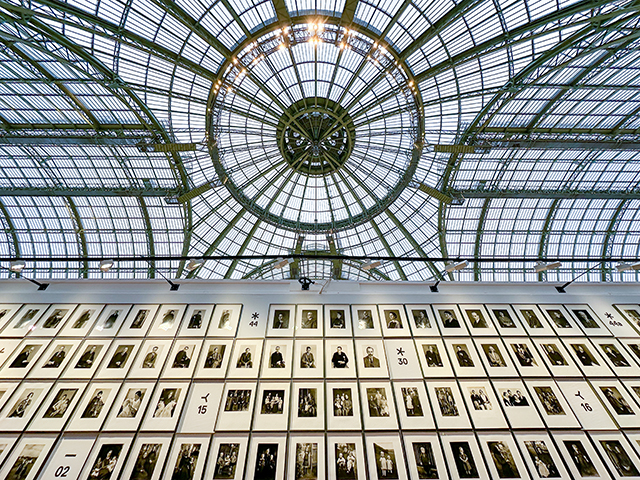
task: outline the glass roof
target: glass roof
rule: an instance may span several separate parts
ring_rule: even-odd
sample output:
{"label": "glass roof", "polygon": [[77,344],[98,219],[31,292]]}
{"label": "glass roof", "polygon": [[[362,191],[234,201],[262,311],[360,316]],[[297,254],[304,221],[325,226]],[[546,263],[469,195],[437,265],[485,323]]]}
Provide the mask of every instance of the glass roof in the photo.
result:
{"label": "glass roof", "polygon": [[[58,257],[181,256],[327,254],[358,256],[501,257],[639,258],[640,44],[638,8],[633,1],[469,0],[107,0],[0,0],[0,215],[6,240],[0,243],[0,257],[52,257],[52,262],[28,263],[25,274],[45,278],[147,278],[160,272],[170,278],[334,278],[364,280],[428,280],[441,275],[443,263],[388,262],[367,271],[359,261],[297,261],[282,269],[265,260],[209,261],[191,273],[182,261],[118,263],[106,274],[94,263],[54,261]],[[561,269],[536,275],[529,264],[503,262],[473,265],[446,278],[453,280],[528,281],[569,279],[593,264],[567,263]],[[607,262],[580,280],[636,280],[636,271],[619,273]]]}

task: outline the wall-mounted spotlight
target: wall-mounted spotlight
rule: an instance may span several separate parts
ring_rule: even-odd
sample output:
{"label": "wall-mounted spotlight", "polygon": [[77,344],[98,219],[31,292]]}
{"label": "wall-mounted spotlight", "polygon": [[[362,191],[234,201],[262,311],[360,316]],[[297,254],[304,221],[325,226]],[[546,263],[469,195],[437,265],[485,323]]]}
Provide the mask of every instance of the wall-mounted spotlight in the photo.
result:
{"label": "wall-mounted spotlight", "polygon": [[205,261],[201,258],[197,259],[190,259],[186,267],[187,270],[191,272],[192,271],[203,265]]}
{"label": "wall-mounted spotlight", "polygon": [[378,267],[381,266],[382,262],[378,260],[366,260],[361,267],[362,270],[368,271]]}
{"label": "wall-mounted spotlight", "polygon": [[559,261],[555,262],[547,263],[542,261],[538,261],[534,267],[534,269],[536,273],[540,273],[548,270],[560,268],[562,264]]}
{"label": "wall-mounted spotlight", "polygon": [[115,263],[113,259],[105,259],[100,262],[100,270],[105,273],[109,271],[114,265],[114,263]]}
{"label": "wall-mounted spotlight", "polygon": [[629,270],[640,270],[640,262],[635,262],[637,263],[621,263],[619,264],[615,267],[618,272],[621,272]]}
{"label": "wall-mounted spotlight", "polygon": [[274,266],[275,269],[281,269],[285,267],[294,262],[294,259],[290,258],[278,258]]}
{"label": "wall-mounted spotlight", "polygon": [[22,260],[15,260],[10,263],[10,269],[12,272],[19,273],[25,268],[26,264],[26,262]]}
{"label": "wall-mounted spotlight", "polygon": [[468,267],[469,263],[467,260],[463,260],[465,261],[455,262],[449,262],[445,267],[445,272],[450,273],[454,271],[458,271]]}

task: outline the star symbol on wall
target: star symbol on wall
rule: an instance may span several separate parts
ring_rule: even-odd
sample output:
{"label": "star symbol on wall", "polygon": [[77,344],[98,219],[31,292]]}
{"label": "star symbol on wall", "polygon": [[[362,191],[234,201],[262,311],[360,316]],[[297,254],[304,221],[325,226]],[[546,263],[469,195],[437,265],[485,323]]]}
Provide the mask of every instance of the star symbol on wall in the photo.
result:
{"label": "star symbol on wall", "polygon": [[401,356],[404,356],[405,351],[404,351],[402,347],[395,349],[397,350],[397,354]]}
{"label": "star symbol on wall", "polygon": [[606,312],[605,315],[608,319],[612,319],[614,318],[612,314],[610,312]]}
{"label": "star symbol on wall", "polygon": [[259,318],[259,314],[258,312],[254,312],[251,316],[253,320],[257,320]]}

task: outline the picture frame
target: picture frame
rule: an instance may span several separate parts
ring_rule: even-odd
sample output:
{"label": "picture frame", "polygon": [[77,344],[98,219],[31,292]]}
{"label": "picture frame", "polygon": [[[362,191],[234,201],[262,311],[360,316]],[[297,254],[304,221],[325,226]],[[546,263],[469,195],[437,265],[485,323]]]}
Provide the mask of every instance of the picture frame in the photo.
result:
{"label": "picture frame", "polygon": [[119,478],[120,472],[124,466],[126,457],[133,438],[129,436],[116,435],[112,434],[101,434],[98,438],[94,445],[80,476],[80,480],[91,480],[90,476],[93,471],[98,471],[102,468],[108,468],[111,472],[110,480]]}
{"label": "picture frame", "polygon": [[183,412],[178,428],[179,433],[200,434],[211,434],[213,433],[224,385],[222,382],[200,382],[192,382],[189,389]]}
{"label": "picture frame", "polygon": [[411,480],[418,480],[448,478],[446,465],[439,439],[437,433],[428,433],[424,432],[419,434],[413,433],[403,433],[404,446],[407,458],[409,473]]}
{"label": "picture frame", "polygon": [[636,363],[640,363],[640,339],[635,339],[621,338],[617,340],[625,347],[630,357],[633,358]]}
{"label": "picture frame", "polygon": [[40,478],[58,478],[64,475],[68,478],[78,478],[83,466],[87,460],[96,440],[96,434],[90,434],[79,435],[73,434],[69,435],[64,434],[60,440],[56,443],[55,447],[48,456],[40,474]]}
{"label": "picture frame", "polygon": [[121,379],[125,378],[129,370],[134,363],[139,349],[142,343],[142,339],[114,339],[97,374],[97,379]]}
{"label": "picture frame", "polygon": [[353,478],[366,478],[365,461],[364,449],[361,435],[335,434],[327,435],[327,454],[328,461],[327,468],[328,478],[331,480],[343,480]]}
{"label": "picture frame", "polygon": [[453,304],[433,304],[434,315],[438,326],[443,337],[458,336],[469,336],[469,332],[457,305]]}
{"label": "picture frame", "polygon": [[3,337],[13,337],[20,338],[24,337],[37,327],[36,326],[48,308],[49,304],[25,304],[17,311],[7,324],[0,334]]}
{"label": "picture frame", "polygon": [[68,364],[62,376],[66,379],[88,379],[92,378],[98,369],[107,353],[111,344],[111,340],[107,339],[87,339],[76,349],[75,354]]}
{"label": "picture frame", "polygon": [[137,304],[132,306],[125,319],[118,336],[127,337],[145,337],[153,322],[159,308],[159,305],[150,304],[140,305]]}
{"label": "picture frame", "polygon": [[66,340],[55,340],[50,343],[47,349],[38,359],[34,366],[29,372],[28,377],[31,379],[56,379],[62,374],[75,355],[81,340],[77,339],[70,339]]}
{"label": "picture frame", "polygon": [[598,452],[606,464],[609,471],[615,480],[630,479],[640,480],[640,459],[637,454],[631,446],[629,442],[621,432],[609,432],[605,433],[599,432],[590,432],[589,435],[594,443]]}
{"label": "picture frame", "polygon": [[98,432],[105,421],[117,396],[121,386],[121,382],[92,382],[87,387],[82,398],[79,402],[76,411],[66,427],[66,432]]}
{"label": "picture frame", "polygon": [[[20,381],[10,381],[6,382],[0,382],[0,412],[9,402],[13,393],[17,389],[20,384]],[[1,451],[0,455],[2,455]]]}
{"label": "picture frame", "polygon": [[340,431],[349,430],[361,430],[360,400],[359,399],[358,384],[354,381],[326,381],[327,429]]}
{"label": "picture frame", "polygon": [[156,379],[160,376],[171,350],[173,340],[169,339],[146,339],[139,349],[139,352],[132,364],[128,376],[129,378]]}
{"label": "picture frame", "polygon": [[258,392],[256,396],[254,417],[252,427],[252,431],[286,431],[288,425],[290,397],[290,388],[291,384],[288,382],[265,382],[261,381],[258,388]]}
{"label": "picture frame", "polygon": [[105,305],[93,327],[88,335],[90,337],[112,337],[116,336],[128,313],[132,306],[131,304],[108,304],[110,305]]}
{"label": "picture frame", "polygon": [[152,397],[156,383],[151,381],[137,381],[123,383],[113,403],[107,420],[103,428],[104,431],[136,431],[141,423],[148,406]]}
{"label": "picture frame", "polygon": [[522,381],[513,379],[511,380],[492,380],[498,401],[502,404],[503,410],[511,428],[516,429],[521,429],[544,428],[545,426],[536,408],[533,399]]}
{"label": "picture frame", "polygon": [[[622,318],[614,318],[609,320],[623,324],[615,327],[622,328],[625,334],[621,335],[616,332],[617,337],[625,336],[626,337],[640,337],[640,306],[637,304],[614,304],[613,307]],[[615,314],[615,311],[610,313]]]}
{"label": "picture frame", "polygon": [[233,340],[225,338],[218,338],[214,339],[206,339],[203,345],[195,376],[197,379],[221,379],[225,378],[232,354]]}
{"label": "picture frame", "polygon": [[41,339],[31,338],[23,340],[20,344],[11,354],[0,371],[0,377],[4,380],[25,378],[38,362],[39,359],[45,351],[49,342],[47,339]]}
{"label": "picture frame", "polygon": [[384,346],[382,340],[366,339],[355,339],[355,354],[359,378],[378,378],[389,379],[389,372],[387,366],[386,355]]}
{"label": "picture frame", "polygon": [[33,326],[32,330],[28,334],[39,337],[52,337],[56,336],[66,323],[73,313],[77,306],[76,304],[52,304],[44,313],[41,320],[38,324]]}
{"label": "picture frame", "polygon": [[193,375],[195,369],[199,362],[200,353],[203,340],[201,339],[177,338],[174,343],[171,351],[166,360],[163,372],[163,377],[173,379],[190,379]]}
{"label": "picture frame", "polygon": [[619,426],[623,428],[636,428],[640,427],[640,409],[629,393],[618,380],[611,378],[606,380],[602,379],[591,379],[589,382],[604,405]]}
{"label": "picture frame", "polygon": [[138,435],[132,448],[126,464],[123,470],[122,478],[129,480],[159,480],[162,472],[162,468],[168,455],[171,442],[171,435],[159,435],[142,433]]}
{"label": "picture frame", "polygon": [[292,375],[293,351],[293,339],[267,339],[265,342],[263,359],[262,362],[261,378],[290,378]]}
{"label": "picture frame", "polygon": [[[284,478],[286,450],[286,435],[278,434],[254,434],[251,439],[246,473],[244,478],[251,478],[263,480],[274,480]],[[253,472],[253,477],[250,477],[250,472]]]}
{"label": "picture frame", "polygon": [[519,450],[511,434],[489,433],[480,433],[478,436],[479,442],[487,460],[487,464],[492,478],[521,478],[526,479],[530,478],[526,467],[520,455]]}
{"label": "picture frame", "polygon": [[141,429],[147,431],[151,430],[160,431],[175,430],[181,415],[183,406],[187,396],[189,388],[189,382],[159,382],[155,389],[144,419],[142,425]]}
{"label": "picture frame", "polygon": [[499,377],[513,377],[519,374],[509,355],[502,341],[499,337],[473,337],[477,350],[487,373],[490,378]]}
{"label": "picture frame", "polygon": [[173,443],[165,469],[164,476],[166,479],[175,478],[188,478],[197,479],[201,478],[204,470],[211,435],[201,435],[195,436],[191,435],[187,436],[178,434],[174,439]]}
{"label": "picture frame", "polygon": [[251,427],[252,416],[257,395],[256,382],[245,382],[227,382],[221,400],[218,417],[216,425],[216,431],[233,432],[249,431]]}
{"label": "picture frame", "polygon": [[294,353],[292,362],[293,370],[293,377],[297,379],[302,378],[324,378],[324,342],[320,339],[305,339],[296,339],[294,346]]}
{"label": "picture frame", "polygon": [[267,328],[267,336],[280,337],[292,337],[294,333],[296,305],[284,305],[272,304],[269,308],[269,314]]}
{"label": "picture frame", "polygon": [[[214,305],[210,304],[202,304],[198,305],[189,305],[185,313],[184,318],[177,335],[179,338],[188,337],[203,337],[207,334],[214,309]],[[235,331],[232,324],[231,313],[225,315],[225,319],[221,322],[219,317],[218,321],[223,327],[224,333],[228,333],[232,330],[235,335]],[[217,327],[214,331],[219,329]]]}
{"label": "picture frame", "polygon": [[422,338],[420,339],[415,339],[416,350],[422,367],[422,371],[425,378],[448,378],[454,376],[453,367],[449,358],[448,352],[443,340],[439,338]]}
{"label": "picture frame", "polygon": [[432,410],[436,423],[438,429],[471,429],[470,418],[460,392],[457,382],[454,380],[435,380],[426,382],[426,387],[432,406]]}
{"label": "picture frame", "polygon": [[351,313],[350,305],[324,305],[324,320],[325,324],[324,333],[325,337],[350,337],[353,335]]}
{"label": "picture frame", "polygon": [[539,413],[548,428],[580,428],[580,424],[574,414],[567,401],[555,382],[551,379],[543,380],[532,380],[526,379],[524,382],[529,392],[529,398],[531,398],[537,407]]}
{"label": "picture frame", "polygon": [[425,387],[423,381],[408,381],[400,382],[396,381],[393,384],[400,425],[403,430],[435,430],[435,422]]}
{"label": "picture frame", "polygon": [[323,305],[298,305],[296,309],[295,332],[294,331],[296,337],[322,337],[324,321],[322,316],[323,314]]}
{"label": "picture frame", "polygon": [[557,336],[579,336],[584,335],[583,331],[578,326],[574,319],[563,305],[557,304],[540,304],[539,307],[545,317]]}
{"label": "picture frame", "polygon": [[590,306],[586,304],[569,304],[571,305],[564,305],[573,319],[575,324],[583,331],[585,335],[591,338],[599,336],[612,337],[612,333],[602,320]]}
{"label": "picture frame", "polygon": [[462,434],[444,433],[440,435],[447,464],[451,467],[449,468],[451,479],[456,480],[460,480],[466,478],[481,478],[479,479],[491,478],[486,469],[481,452],[475,437],[472,433]]}
{"label": "picture frame", "polygon": [[59,331],[59,336],[68,337],[85,337],[93,328],[95,322],[100,316],[105,305],[103,304],[79,304],[76,308],[69,319]]}
{"label": "picture frame", "polygon": [[515,432],[516,441],[520,446],[525,463],[528,465],[530,474],[534,480],[545,480],[548,478],[570,478],[563,461],[558,452],[550,436],[544,431],[536,431],[529,433]]}
{"label": "picture frame", "polygon": [[625,348],[616,338],[607,338],[598,337],[591,339],[591,342],[609,367],[618,377],[631,377],[636,376],[638,364]]}
{"label": "picture frame", "polygon": [[459,382],[460,387],[467,405],[467,410],[476,429],[507,429],[508,425],[502,412],[501,405],[496,396],[489,380],[465,380]]}
{"label": "picture frame", "polygon": [[467,325],[467,327],[472,336],[478,335],[487,336],[497,335],[498,333],[492,322],[492,318],[482,304],[462,304],[458,306],[462,313],[462,317]]}
{"label": "picture frame", "polygon": [[325,420],[324,382],[320,381],[307,381],[303,382],[294,382],[292,386],[289,430],[325,430]]}
{"label": "picture frame", "polygon": [[513,304],[512,307],[521,321],[523,327],[528,335],[533,337],[540,336],[555,336],[555,332],[551,326],[547,317],[542,312],[538,306],[534,304]]}
{"label": "picture frame", "polygon": [[263,341],[256,339],[237,339],[234,343],[233,354],[231,358],[227,376],[230,378],[257,378],[261,360]]}
{"label": "picture frame", "polygon": [[554,432],[554,438],[563,459],[566,459],[566,464],[574,479],[588,479],[597,476],[604,478],[609,477],[608,473],[590,441],[587,437],[585,433],[576,431],[570,432]]}
{"label": "picture frame", "polygon": [[22,342],[24,340],[18,339],[1,338],[0,341],[0,368],[5,366],[6,360],[12,355],[16,355],[15,351]]}
{"label": "picture frame", "polygon": [[238,480],[244,478],[244,469],[248,447],[248,435],[216,434],[213,438],[213,443],[209,453],[209,461],[207,462],[205,478],[217,480],[220,479],[231,479]]}
{"label": "picture frame", "polygon": [[22,480],[31,480],[35,479],[38,472],[45,461],[51,448],[56,440],[56,435],[41,434],[37,435],[24,435],[17,442],[10,455],[7,456],[5,462],[0,471],[0,477],[5,479],[13,477]]}
{"label": "picture frame", "polygon": [[497,331],[502,337],[519,336],[523,336],[527,333],[522,324],[518,315],[511,305],[507,304],[487,304],[485,307],[493,321]]}
{"label": "picture frame", "polygon": [[379,316],[381,324],[382,333],[385,338],[404,337],[411,337],[411,331],[403,304],[389,305],[382,304],[384,305],[378,305]]}
{"label": "picture frame", "polygon": [[382,480],[390,479],[404,480],[408,480],[407,471],[401,442],[397,433],[391,434],[366,434],[366,444],[368,455],[369,477],[373,479]]}
{"label": "picture frame", "polygon": [[53,386],[53,382],[22,382],[9,399],[5,403],[3,408],[0,412],[0,431],[5,432],[19,432],[23,431],[38,409],[40,404],[46,397]]}
{"label": "picture frame", "polygon": [[353,339],[349,338],[342,339],[336,338],[325,339],[325,375],[327,379],[346,378],[356,378],[356,366],[357,361],[354,356],[353,347]]}
{"label": "picture frame", "polygon": [[354,337],[381,337],[382,333],[380,323],[377,306],[369,304],[370,305],[351,305],[352,328]]}
{"label": "picture frame", "polygon": [[217,304],[213,311],[207,334],[208,337],[234,337],[238,328],[242,308],[242,304]]}
{"label": "picture frame", "polygon": [[440,332],[430,304],[409,304],[405,305],[408,322],[410,324],[412,335],[413,337],[432,336],[440,336]]}
{"label": "picture frame", "polygon": [[384,345],[387,355],[390,378],[394,380],[408,380],[413,379],[415,380],[424,378],[420,366],[420,361],[417,353],[415,349],[415,344],[413,340],[408,338],[402,339],[389,339],[385,340]]}
{"label": "picture frame", "polygon": [[389,382],[375,381],[360,381],[360,396],[362,404],[361,406],[363,414],[364,428],[367,430],[398,430],[398,424],[394,396]]}
{"label": "picture frame", "polygon": [[4,335],[4,329],[10,325],[13,318],[18,311],[22,308],[23,304],[0,304],[0,337],[4,337],[9,335]]}
{"label": "picture frame", "polygon": [[324,435],[316,434],[291,434],[289,437],[289,455],[287,473],[286,478],[293,479],[316,479],[327,478],[326,473],[325,456],[325,440]]}
{"label": "picture frame", "polygon": [[457,377],[486,377],[487,375],[476,349],[473,341],[469,338],[460,337],[455,339],[449,338],[444,339],[448,351],[451,357],[451,362]]}
{"label": "picture frame", "polygon": [[521,376],[526,377],[546,377],[550,374],[545,363],[529,337],[508,337],[503,339],[506,345],[506,350],[510,356],[513,363]]}
{"label": "picture frame", "polygon": [[147,336],[150,337],[174,337],[179,330],[186,310],[186,304],[164,304],[161,305],[149,330]]}
{"label": "picture frame", "polygon": [[586,337],[563,337],[562,340],[577,366],[581,369],[588,378],[592,376],[611,376],[612,372],[598,350],[591,343]]}
{"label": "picture frame", "polygon": [[63,428],[83,394],[87,383],[69,382],[58,382],[51,390],[40,406],[29,427],[30,431],[60,432]]}
{"label": "picture frame", "polygon": [[590,384],[584,380],[580,381],[574,380],[559,380],[556,382],[583,428],[587,430],[616,430],[617,426],[596,394],[591,388]]}
{"label": "picture frame", "polygon": [[539,355],[542,359],[545,365],[554,377],[582,377],[583,373],[574,362],[574,357],[570,355],[564,344],[558,337],[553,338],[549,337],[541,338],[535,338],[532,339],[538,350]]}

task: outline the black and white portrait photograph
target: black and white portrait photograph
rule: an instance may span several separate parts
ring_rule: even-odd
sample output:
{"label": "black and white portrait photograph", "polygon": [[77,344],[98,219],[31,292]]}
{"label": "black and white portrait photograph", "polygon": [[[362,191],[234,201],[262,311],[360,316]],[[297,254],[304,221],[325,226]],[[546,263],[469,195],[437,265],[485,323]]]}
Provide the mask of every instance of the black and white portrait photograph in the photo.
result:
{"label": "black and white portrait photograph", "polygon": [[142,369],[155,369],[159,354],[161,353],[162,346],[158,345],[149,345],[147,352],[144,357],[142,364]]}
{"label": "black and white portrait photograph", "polygon": [[129,389],[119,409],[117,416],[119,418],[135,418],[139,410],[146,392],[146,388],[133,388]]}
{"label": "black and white portrait photograph", "polygon": [[544,328],[537,315],[535,311],[531,309],[521,309],[521,313],[530,329],[540,329]]}
{"label": "black and white portrait photograph", "polygon": [[317,480],[318,476],[318,443],[296,443],[295,462],[295,480]]}
{"label": "black and white portrait photograph", "polygon": [[285,368],[285,360],[284,356],[286,353],[286,346],[276,345],[271,352],[269,360],[269,368]]}
{"label": "black and white portrait photograph", "polygon": [[303,329],[314,329],[318,328],[318,310],[302,310],[302,314],[300,326]]}
{"label": "black and white portrait photograph", "polygon": [[482,348],[490,366],[493,367],[506,367],[506,364],[501,352],[496,344],[482,344]]}
{"label": "black and white portrait photograph", "polygon": [[73,323],[71,326],[72,329],[84,329],[88,323],[93,317],[96,312],[96,309],[83,309],[82,312]]}
{"label": "black and white portrait photograph", "polygon": [[579,473],[582,477],[596,477],[600,476],[597,470],[582,444],[580,440],[564,440],[564,444],[569,453],[570,457]]}
{"label": "black and white portrait photograph", "polygon": [[177,351],[173,360],[172,368],[186,369],[190,367],[191,361],[192,356],[194,351],[194,344],[181,344],[177,346]]}
{"label": "black and white portrait photograph", "polygon": [[77,393],[78,389],[60,389],[45,412],[42,418],[62,418],[65,414],[71,403],[71,402]]}
{"label": "black and white portrait photograph", "polygon": [[375,459],[377,474],[379,479],[399,479],[395,452],[393,448],[386,448],[374,442]]}
{"label": "black and white portrait photograph", "polygon": [[245,347],[243,346],[240,351],[241,352],[238,357],[236,364],[236,368],[253,368],[252,349],[248,346]]}
{"label": "black and white portrait photograph", "polygon": [[215,461],[215,466],[213,478],[216,479],[234,479],[239,456],[240,444],[236,443],[220,443]]}
{"label": "black and white portrait photograph", "polygon": [[585,344],[571,344],[571,346],[574,351],[576,356],[583,366],[598,366],[599,364],[593,355]]}
{"label": "black and white portrait photograph", "polygon": [[389,417],[390,413],[390,410],[385,388],[366,388],[366,391],[369,414],[372,417]]}
{"label": "black and white portrait photograph", "polygon": [[374,329],[374,323],[373,318],[372,311],[368,309],[357,310],[358,326],[360,330],[367,329]]}
{"label": "black and white portrait photograph", "polygon": [[634,322],[637,326],[640,326],[640,314],[637,310],[629,309],[625,309],[624,311],[628,318]]}
{"label": "black and white portrait photograph", "polygon": [[439,350],[438,345],[434,344],[422,344],[423,350],[428,367],[442,367],[443,365]]}
{"label": "black and white portrait photograph", "polygon": [[564,415],[566,414],[560,402],[551,387],[539,386],[535,386],[534,390],[545,410],[548,415]]}
{"label": "black and white portrait photograph", "polygon": [[345,416],[353,416],[353,403],[352,390],[349,388],[334,388],[332,394],[333,392],[333,406],[334,416],[338,417]]}
{"label": "black and white portrait photograph", "polygon": [[502,309],[493,309],[492,311],[497,321],[501,328],[517,328],[508,310]]}
{"label": "black and white portrait photograph", "polygon": [[119,345],[114,353],[107,366],[108,369],[119,369],[124,368],[130,355],[133,350],[134,346],[132,345]]}
{"label": "black and white portrait photograph", "polygon": [[384,318],[388,329],[402,329],[403,327],[402,321],[399,310],[384,310]]}
{"label": "black and white portrait photograph", "polygon": [[25,480],[29,475],[32,469],[42,452],[45,446],[44,444],[26,444],[15,461],[4,480]]}
{"label": "black and white portrait photograph", "polygon": [[452,391],[450,387],[435,387],[436,398],[437,398],[441,413],[442,416],[459,416],[459,411],[454,398]]}
{"label": "black and white portrait photograph", "polygon": [[260,412],[262,414],[282,414],[285,400],[284,396],[285,394],[284,390],[264,390],[263,395]]}
{"label": "black and white portrait photograph", "polygon": [[345,310],[334,309],[329,311],[330,323],[330,328],[335,329],[346,329],[346,319]]}
{"label": "black and white portrait photograph", "polygon": [[250,390],[228,390],[227,397],[225,403],[224,411],[229,412],[241,411],[244,412],[249,410],[250,403],[252,391]]}
{"label": "black and white portrait photograph", "polygon": [[551,365],[558,366],[564,366],[568,365],[568,364],[564,357],[558,349],[557,345],[553,344],[543,344],[542,347],[548,358]]}
{"label": "black and white portrait photograph", "polygon": [[55,369],[59,368],[62,363],[71,349],[71,345],[59,345],[54,352],[44,364],[41,368],[51,368]]}
{"label": "black and white portrait photograph", "polygon": [[469,387],[467,388],[469,395],[470,400],[475,410],[492,410],[493,408],[492,404],[486,391],[485,387],[481,386],[479,387]]}
{"label": "black and white portrait photograph", "polygon": [[337,443],[335,446],[335,463],[336,478],[339,480],[343,480],[358,479],[356,447],[355,443]]}
{"label": "black and white portrait photograph", "polygon": [[181,392],[181,388],[164,388],[157,403],[153,414],[153,418],[172,418],[174,414]]}
{"label": "black and white portrait photograph", "polygon": [[57,328],[60,323],[68,313],[70,309],[55,309],[47,318],[43,323],[42,328],[47,329],[53,329]]}
{"label": "black and white portrait photograph", "polygon": [[537,366],[537,363],[527,344],[521,343],[510,344],[513,350],[516,358],[521,366],[524,367]]}
{"label": "black and white portrait photograph", "polygon": [[91,395],[91,399],[86,406],[80,418],[90,418],[94,419],[99,417],[105,404],[104,399],[109,395],[110,391],[106,391],[106,393],[104,389],[96,389]]}
{"label": "black and white portrait photograph", "polygon": [[226,345],[220,344],[214,344],[209,346],[204,364],[204,368],[215,369],[221,368],[223,361],[226,348]]}
{"label": "black and white portrait photograph", "polygon": [[428,315],[427,311],[423,309],[413,310],[411,311],[414,321],[416,328],[421,329],[428,329],[432,328],[431,322]]}
{"label": "black and white portrait photograph", "polygon": [[630,365],[626,359],[620,352],[616,345],[612,344],[599,344],[603,352],[612,364],[616,367],[629,367]]}
{"label": "black and white portrait photograph", "polygon": [[288,329],[290,320],[290,310],[275,310],[274,315],[273,324],[272,329]]}
{"label": "black and white portrait photograph", "polygon": [[331,361],[332,368],[348,368],[349,359],[346,354],[343,350],[341,346],[337,346],[335,351],[332,356]]}
{"label": "black and white portrait photograph", "polygon": [[88,369],[92,368],[102,349],[104,345],[98,344],[91,344],[87,345],[84,351],[76,363],[75,368],[84,369]]}
{"label": "black and white portrait photograph", "polygon": [[112,309],[108,313],[104,322],[101,327],[99,325],[98,330],[109,330],[113,328],[123,311],[122,309]]}
{"label": "black and white portrait photograph", "polygon": [[572,309],[573,312],[584,328],[591,329],[600,327],[589,311],[585,309]]}
{"label": "black and white portrait photograph", "polygon": [[372,345],[367,345],[364,347],[364,351],[363,362],[364,368],[380,368],[380,361],[377,355],[376,347]]}
{"label": "black and white portrait photograph", "polygon": [[13,329],[22,329],[30,323],[35,317],[39,313],[40,309],[36,308],[27,309],[20,317],[18,321],[14,324]]}
{"label": "black and white portrait photograph", "polygon": [[141,329],[144,325],[150,314],[150,309],[140,309],[136,314],[129,328],[132,329]]}
{"label": "black and white portrait photograph", "polygon": [[[218,327],[217,325],[218,330],[230,330],[232,329],[231,322],[231,317],[232,311],[228,309],[224,309],[221,314],[220,318],[218,322]],[[288,328],[286,327],[278,327],[281,328]],[[288,314],[290,312],[286,312],[288,316]]]}
{"label": "black and white portrait photograph", "polygon": [[600,389],[610,405],[616,413],[618,415],[635,415],[634,411],[615,386],[600,386]]}
{"label": "black and white portrait photograph", "polygon": [[640,358],[640,345],[638,344],[628,343],[627,345],[636,356],[639,360]]}
{"label": "black and white portrait photograph", "polygon": [[298,417],[303,418],[313,417],[317,417],[317,388],[300,388],[298,396]]}
{"label": "black and white portrait photograph", "polygon": [[460,323],[456,316],[454,311],[448,309],[446,310],[438,310],[439,315],[441,319],[444,328],[460,328]]}
{"label": "black and white portrait photograph", "polygon": [[135,461],[134,467],[128,480],[148,480],[152,478],[162,447],[162,444],[156,443],[146,443],[141,445],[141,447]]}
{"label": "black and white portrait photograph", "polygon": [[420,480],[425,479],[438,479],[439,477],[432,446],[430,442],[414,442],[412,445],[416,463],[418,473],[418,477]]}
{"label": "black and white portrait photograph", "polygon": [[637,468],[625,450],[620,441],[616,440],[601,440],[600,443],[618,474],[623,477],[635,477],[640,475]]}
{"label": "black and white portrait photograph", "polygon": [[465,311],[468,319],[472,328],[488,328],[487,322],[481,310],[475,309],[469,309]]}
{"label": "black and white portrait photograph", "polygon": [[118,462],[123,446],[122,444],[105,444],[102,445],[94,462],[91,468],[89,475],[86,480],[110,480]]}
{"label": "black and white portrait photograph", "polygon": [[557,327],[562,329],[571,328],[571,326],[569,322],[561,310],[557,309],[547,309],[546,311]]}
{"label": "black and white portrait photograph", "polygon": [[9,368],[22,369],[27,367],[32,361],[36,356],[38,352],[43,346],[39,344],[32,344],[30,345],[25,345],[17,356],[13,360],[9,367]]}
{"label": "black and white portrait photograph", "polygon": [[187,329],[192,330],[198,330],[202,328],[203,323],[203,319],[206,313],[206,310],[200,309],[195,309],[191,314],[188,320],[187,325]]}
{"label": "black and white portrait photograph", "polygon": [[451,442],[450,444],[452,451],[457,471],[460,478],[479,478],[478,472],[475,461],[468,442]]}
{"label": "black and white portrait photograph", "polygon": [[468,347],[466,344],[453,344],[453,348],[455,353],[456,358],[460,367],[475,367],[474,363],[470,355]]}
{"label": "black and white portrait photograph", "polygon": [[317,349],[316,345],[303,345],[302,350],[302,354],[300,358],[300,368],[306,369],[311,368],[316,368],[316,353]]}
{"label": "black and white portrait photograph", "polygon": [[42,392],[42,389],[30,389],[28,388],[23,391],[16,401],[14,405],[8,413],[7,418],[24,418],[37,402]]}
{"label": "black and white portrait photograph", "polygon": [[423,412],[422,405],[420,399],[418,388],[414,387],[402,387],[401,390],[403,401],[407,416],[412,417],[419,417],[423,416]]}
{"label": "black and white portrait photograph", "polygon": [[497,471],[500,478],[520,478],[520,474],[512,454],[508,446],[505,442],[497,441],[489,441],[487,444]]}
{"label": "black and white portrait photograph", "polygon": [[522,390],[523,389],[509,389],[499,388],[498,391],[501,399],[505,407],[513,407],[530,406],[529,402]]}
{"label": "black and white portrait photograph", "polygon": [[201,444],[189,443],[184,443],[180,446],[180,450],[173,471],[171,478],[171,480],[194,480],[194,476],[200,455]]}
{"label": "black and white portrait photograph", "polygon": [[172,329],[177,318],[178,314],[178,309],[170,309],[160,313],[161,319],[160,323],[157,328],[166,331]]}
{"label": "black and white portrait photograph", "polygon": [[277,460],[279,444],[275,443],[273,444],[258,444],[257,449],[255,468],[254,476],[254,480],[276,480]]}
{"label": "black and white portrait photograph", "polygon": [[545,442],[541,440],[537,441],[525,441],[524,443],[528,453],[539,477],[544,478],[560,478],[561,476],[559,471],[553,459]]}

